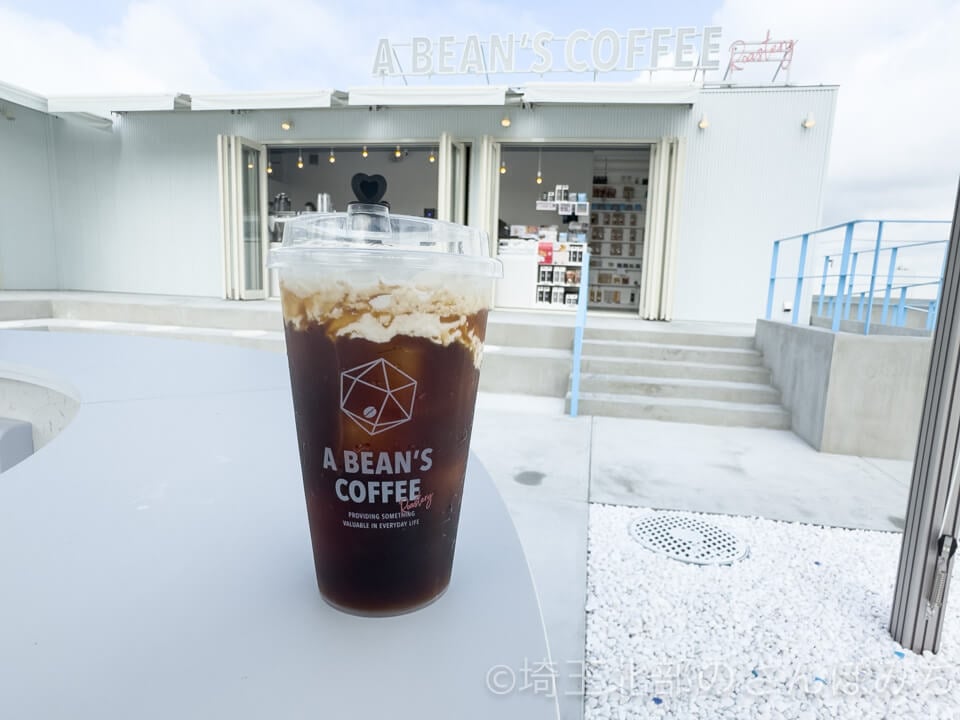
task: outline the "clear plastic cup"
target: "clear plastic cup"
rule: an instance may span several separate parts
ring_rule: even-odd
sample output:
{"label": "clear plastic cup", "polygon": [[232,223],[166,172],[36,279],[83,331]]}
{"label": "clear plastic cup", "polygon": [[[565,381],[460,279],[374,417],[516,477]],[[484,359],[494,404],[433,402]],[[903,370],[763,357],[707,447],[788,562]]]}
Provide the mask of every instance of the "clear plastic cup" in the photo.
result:
{"label": "clear plastic cup", "polygon": [[325,600],[339,609],[362,615],[393,615],[424,607],[442,594],[450,580],[487,318],[496,278],[502,276],[499,261],[490,258],[486,235],[472,228],[420,218],[390,215],[385,206],[352,204],[346,213],[304,216],[287,222],[282,247],[271,251],[270,265],[279,270],[287,350],[301,463],[318,585]]}

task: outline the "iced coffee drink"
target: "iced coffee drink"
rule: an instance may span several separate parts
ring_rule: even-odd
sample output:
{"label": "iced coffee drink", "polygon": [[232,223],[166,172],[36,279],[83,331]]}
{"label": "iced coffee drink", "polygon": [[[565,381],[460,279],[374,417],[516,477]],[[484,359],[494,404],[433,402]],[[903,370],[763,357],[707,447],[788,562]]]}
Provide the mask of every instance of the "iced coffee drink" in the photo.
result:
{"label": "iced coffee drink", "polygon": [[325,600],[342,609],[368,615],[395,614],[427,605],[447,588],[451,573],[491,289],[497,265],[486,257],[464,255],[462,239],[453,243],[461,252],[450,252],[449,235],[480,235],[457,226],[416,219],[389,218],[384,211],[364,208],[369,218],[347,213],[342,226],[325,219],[347,242],[289,244],[288,265],[281,265],[281,287],[287,349],[302,470],[318,584]]}

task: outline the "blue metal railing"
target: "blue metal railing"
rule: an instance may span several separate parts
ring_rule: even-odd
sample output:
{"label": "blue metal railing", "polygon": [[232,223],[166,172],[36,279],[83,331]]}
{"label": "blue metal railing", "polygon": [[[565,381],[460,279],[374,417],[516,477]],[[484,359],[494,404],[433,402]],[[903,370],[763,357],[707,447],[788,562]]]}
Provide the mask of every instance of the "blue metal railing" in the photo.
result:
{"label": "blue metal railing", "polygon": [[[833,331],[839,331],[842,321],[850,320],[853,301],[857,297],[856,320],[863,323],[863,334],[869,334],[874,321],[874,301],[878,291],[877,282],[881,254],[890,252],[886,279],[882,282],[883,301],[880,324],[903,327],[906,323],[908,309],[926,314],[925,328],[932,330],[939,307],[946,251],[946,240],[923,240],[916,237],[922,228],[937,230],[936,225],[949,229],[950,221],[926,220],[876,220],[860,219],[774,240],[765,316],[768,320],[772,318],[778,280],[794,282],[791,323],[796,325],[800,321],[805,279],[815,277],[806,274],[811,242],[839,230],[843,231],[842,248],[839,253],[839,268],[836,274],[829,273],[838,253],[824,253],[815,316],[828,318]],[[923,247],[939,250],[943,254],[939,274],[898,276],[898,259],[903,259],[903,254]],[[800,242],[796,274],[778,276],[782,252],[786,243]],[[933,299],[916,297],[918,289],[936,285]],[[867,238],[854,238],[858,231],[868,225],[876,225],[875,231]],[[858,274],[858,265],[865,261],[871,256],[870,273]],[[827,295],[828,280],[836,279],[836,293],[831,297]],[[890,229],[908,232],[895,232],[902,238],[890,241]],[[896,295],[894,313],[890,314],[891,299]],[[856,243],[866,244],[860,249],[853,249]]]}
{"label": "blue metal railing", "polygon": [[588,272],[590,257],[589,249],[584,245],[574,333],[574,343],[572,363],[571,384],[570,417],[576,417],[578,412],[583,334],[586,321],[588,300],[589,272]]}

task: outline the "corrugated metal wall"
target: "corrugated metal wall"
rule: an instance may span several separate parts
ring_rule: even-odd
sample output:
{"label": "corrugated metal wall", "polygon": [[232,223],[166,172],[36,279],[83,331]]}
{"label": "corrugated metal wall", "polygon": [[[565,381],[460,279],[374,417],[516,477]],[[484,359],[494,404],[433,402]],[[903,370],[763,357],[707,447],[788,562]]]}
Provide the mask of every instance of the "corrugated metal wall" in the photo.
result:
{"label": "corrugated metal wall", "polygon": [[[818,225],[836,94],[836,88],[705,89],[695,106],[620,106],[447,109],[353,108],[290,111],[130,113],[117,119],[112,130],[105,131],[65,120],[51,119],[57,168],[53,175],[61,288],[217,296],[221,292],[222,258],[219,221],[216,149],[217,134],[237,134],[263,143],[316,144],[436,141],[444,130],[475,145],[484,134],[506,143],[564,139],[589,145],[606,140],[645,143],[667,137],[688,138],[682,179],[674,318],[750,322],[762,312],[771,240]],[[818,121],[813,130],[802,130],[800,120],[811,111]],[[470,203],[475,204],[479,182],[473,165]],[[293,119],[293,131],[282,132],[280,121]],[[701,131],[696,124],[705,113],[711,124]],[[499,124],[506,111],[513,121],[508,129]],[[37,267],[49,267],[48,260],[37,260]],[[36,283],[49,282],[40,271]],[[32,141],[32,153],[44,143]]]}
{"label": "corrugated metal wall", "polygon": [[68,289],[217,296],[221,291],[222,263],[216,145],[217,121],[199,113],[192,116],[164,113],[152,118],[153,129],[123,116],[107,132],[69,121],[57,122],[55,136],[60,191],[58,248],[61,260],[61,288]]}
{"label": "corrugated metal wall", "polygon": [[[820,88],[704,90],[698,103],[688,117],[687,142],[679,222],[674,317],[678,319],[751,322],[764,312],[773,239],[819,227],[837,88]],[[817,123],[808,131],[800,123],[811,111]],[[710,124],[702,131],[696,125],[705,114]]]}
{"label": "corrugated metal wall", "polygon": [[54,120],[45,114],[10,103],[1,103],[12,121],[0,115],[0,289],[49,289],[58,287],[53,208],[54,200],[51,183],[51,154],[50,127]]}

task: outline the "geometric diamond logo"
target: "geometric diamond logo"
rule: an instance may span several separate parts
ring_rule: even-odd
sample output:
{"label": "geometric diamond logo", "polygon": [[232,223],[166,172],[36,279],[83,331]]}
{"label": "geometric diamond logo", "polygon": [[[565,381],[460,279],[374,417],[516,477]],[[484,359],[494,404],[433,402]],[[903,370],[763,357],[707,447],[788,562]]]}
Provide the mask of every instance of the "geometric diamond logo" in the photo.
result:
{"label": "geometric diamond logo", "polygon": [[340,372],[340,409],[369,435],[375,435],[410,421],[412,417],[417,384],[414,379],[383,358]]}

